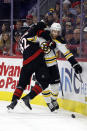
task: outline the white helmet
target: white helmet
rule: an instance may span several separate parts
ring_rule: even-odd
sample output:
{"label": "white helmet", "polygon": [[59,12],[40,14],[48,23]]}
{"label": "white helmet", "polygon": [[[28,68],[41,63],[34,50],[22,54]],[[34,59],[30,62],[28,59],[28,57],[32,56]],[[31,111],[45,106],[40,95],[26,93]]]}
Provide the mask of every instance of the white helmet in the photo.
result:
{"label": "white helmet", "polygon": [[87,27],[85,27],[83,31],[86,32],[87,32]]}
{"label": "white helmet", "polygon": [[61,25],[58,23],[53,23],[50,28],[52,32],[52,30],[60,31],[61,33]]}

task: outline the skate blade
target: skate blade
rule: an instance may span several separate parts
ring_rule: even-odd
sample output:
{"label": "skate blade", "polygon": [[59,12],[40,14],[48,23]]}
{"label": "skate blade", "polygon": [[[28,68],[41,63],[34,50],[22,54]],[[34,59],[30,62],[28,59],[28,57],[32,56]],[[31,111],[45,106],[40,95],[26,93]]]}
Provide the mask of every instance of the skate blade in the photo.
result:
{"label": "skate blade", "polygon": [[28,112],[31,110],[25,105],[25,104],[23,100],[22,99],[18,101],[18,103],[23,109],[24,110]]}

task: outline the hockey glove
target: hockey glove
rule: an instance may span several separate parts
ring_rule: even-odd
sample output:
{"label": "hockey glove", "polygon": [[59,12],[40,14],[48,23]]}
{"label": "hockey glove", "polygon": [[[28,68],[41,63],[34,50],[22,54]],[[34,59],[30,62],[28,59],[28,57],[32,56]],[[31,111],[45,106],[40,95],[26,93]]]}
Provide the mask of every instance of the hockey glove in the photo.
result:
{"label": "hockey glove", "polygon": [[38,30],[44,30],[42,29],[46,28],[46,24],[43,22],[38,22],[37,25]]}
{"label": "hockey glove", "polygon": [[74,57],[74,56],[71,57],[67,60],[71,63],[72,67],[76,70],[75,71],[77,74],[82,73],[82,66],[81,68],[80,63],[79,65],[77,61]]}
{"label": "hockey glove", "polygon": [[49,31],[39,30],[38,29],[37,36],[40,37],[41,37],[45,39],[46,41],[50,41],[51,43],[52,39],[50,35],[50,32]]}
{"label": "hockey glove", "polygon": [[77,63],[75,66],[72,67],[76,70],[75,71],[77,74],[82,73],[82,66],[81,68],[80,64]]}

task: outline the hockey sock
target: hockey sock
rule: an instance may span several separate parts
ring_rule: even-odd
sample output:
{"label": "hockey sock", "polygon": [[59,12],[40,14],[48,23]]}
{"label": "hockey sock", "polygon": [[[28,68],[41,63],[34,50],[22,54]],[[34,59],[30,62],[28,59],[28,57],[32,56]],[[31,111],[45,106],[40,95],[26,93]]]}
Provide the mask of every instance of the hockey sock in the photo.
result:
{"label": "hockey sock", "polygon": [[17,100],[15,99],[20,99],[23,92],[23,89],[21,88],[16,88],[13,95],[12,101]]}
{"label": "hockey sock", "polygon": [[22,98],[24,99],[28,98],[32,99],[40,93],[42,92],[42,89],[39,85],[35,84],[35,85],[31,90],[29,94]]}
{"label": "hockey sock", "polygon": [[58,93],[59,83],[55,83],[57,84],[50,84],[51,90],[51,95],[53,96],[51,96],[53,100],[56,100],[58,96],[59,91]]}
{"label": "hockey sock", "polygon": [[45,89],[42,93],[43,96],[46,102],[47,103],[51,103],[51,93],[50,86],[47,86],[49,87]]}

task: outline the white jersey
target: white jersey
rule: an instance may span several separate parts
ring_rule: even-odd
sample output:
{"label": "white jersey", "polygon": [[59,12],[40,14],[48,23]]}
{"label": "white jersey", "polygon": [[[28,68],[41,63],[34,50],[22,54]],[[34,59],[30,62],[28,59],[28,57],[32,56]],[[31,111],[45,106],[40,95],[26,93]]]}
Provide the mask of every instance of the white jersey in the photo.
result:
{"label": "white jersey", "polygon": [[39,40],[40,46],[44,51],[44,55],[45,53],[44,57],[47,65],[49,67],[57,64],[57,61],[55,51],[49,48],[51,47],[47,46],[47,44],[46,40],[40,37],[39,38],[37,37],[38,42]]}
{"label": "white jersey", "polygon": [[47,44],[46,40],[41,37],[34,36],[36,37],[28,38],[29,41],[33,40],[33,42],[39,42],[40,46],[44,51],[44,54],[46,55],[44,55],[47,66],[49,67],[57,64],[56,53],[56,52],[60,51],[62,54],[63,52],[63,54],[67,60],[72,56],[74,55],[67,49],[65,44],[63,44],[57,40],[53,40],[56,44],[56,48],[53,50],[49,48],[51,47],[47,46]]}

